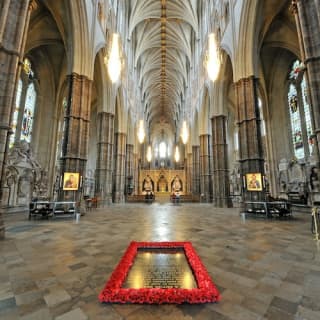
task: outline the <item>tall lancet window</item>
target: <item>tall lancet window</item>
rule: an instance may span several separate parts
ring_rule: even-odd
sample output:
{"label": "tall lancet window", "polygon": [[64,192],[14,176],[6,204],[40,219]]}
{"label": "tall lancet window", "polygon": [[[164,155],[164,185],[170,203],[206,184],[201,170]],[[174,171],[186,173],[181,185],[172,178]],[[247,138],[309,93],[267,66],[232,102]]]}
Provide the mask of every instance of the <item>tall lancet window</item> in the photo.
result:
{"label": "tall lancet window", "polygon": [[66,124],[66,118],[67,100],[65,96],[62,101],[62,108],[61,112],[63,116],[58,123],[58,132],[57,141],[56,150],[57,162],[63,155],[63,149],[62,149],[64,141],[64,135]]}
{"label": "tall lancet window", "polygon": [[34,80],[34,72],[30,61],[27,57],[24,60],[22,72],[21,77],[18,82],[17,90],[16,94],[15,107],[12,120],[11,126],[12,130],[12,134],[10,138],[10,147],[12,147],[15,141],[20,141],[22,140],[30,143],[32,138],[32,132],[34,116],[36,106],[37,98],[37,94],[35,85]]}
{"label": "tall lancet window", "polygon": [[160,158],[166,158],[167,156],[167,147],[165,142],[161,142],[159,146],[159,154]]}
{"label": "tall lancet window", "polygon": [[21,102],[21,97],[22,93],[23,83],[21,79],[19,79],[16,95],[15,106],[12,123],[12,133],[10,137],[10,148],[12,147],[15,140],[15,139],[17,128],[19,114]]}
{"label": "tall lancet window", "polygon": [[20,140],[24,140],[30,143],[31,142],[32,134],[33,121],[34,117],[34,113],[36,102],[37,93],[36,92],[34,83],[30,83],[27,90],[24,110],[22,122],[21,133]]}
{"label": "tall lancet window", "polygon": [[294,155],[297,159],[305,159],[310,153],[312,149],[312,146],[309,139],[312,132],[311,116],[310,105],[307,96],[307,87],[306,78],[304,72],[304,65],[297,59],[293,64],[289,76],[288,103],[291,127],[291,136],[293,145]]}

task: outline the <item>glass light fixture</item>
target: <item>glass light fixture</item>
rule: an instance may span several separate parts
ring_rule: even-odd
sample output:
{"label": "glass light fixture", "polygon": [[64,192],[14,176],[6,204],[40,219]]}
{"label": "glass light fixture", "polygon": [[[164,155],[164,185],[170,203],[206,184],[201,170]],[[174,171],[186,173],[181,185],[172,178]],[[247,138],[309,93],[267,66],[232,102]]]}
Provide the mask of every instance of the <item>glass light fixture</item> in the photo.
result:
{"label": "glass light fixture", "polygon": [[179,162],[180,158],[180,154],[178,146],[176,146],[175,151],[174,157],[176,162]]}
{"label": "glass light fixture", "polygon": [[189,134],[186,121],[184,119],[182,127],[181,136],[183,144],[186,144],[188,140],[189,136]]}
{"label": "glass light fixture", "polygon": [[140,144],[143,143],[145,136],[144,125],[144,121],[142,120],[139,121],[138,134],[137,132],[139,142]]}
{"label": "glass light fixture", "polygon": [[120,76],[121,70],[121,62],[119,48],[119,35],[115,32],[112,36],[112,42],[110,54],[108,59],[105,59],[106,65],[107,63],[108,73],[110,78],[113,83],[117,82]]}
{"label": "glass light fixture", "polygon": [[209,78],[214,82],[217,78],[219,73],[220,67],[220,59],[217,45],[215,36],[214,32],[209,35],[209,47],[208,54],[206,62],[206,66]]}
{"label": "glass light fixture", "polygon": [[152,152],[150,144],[147,149],[147,152],[146,157],[148,162],[151,162],[152,158]]}

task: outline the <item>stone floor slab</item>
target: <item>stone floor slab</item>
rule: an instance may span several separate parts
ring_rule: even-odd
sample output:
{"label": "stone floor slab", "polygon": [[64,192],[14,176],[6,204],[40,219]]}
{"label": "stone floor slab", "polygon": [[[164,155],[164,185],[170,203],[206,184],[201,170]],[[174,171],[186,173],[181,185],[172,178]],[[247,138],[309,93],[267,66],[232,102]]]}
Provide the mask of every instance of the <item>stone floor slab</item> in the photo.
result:
{"label": "stone floor slab", "polygon": [[[320,253],[310,232],[310,215],[294,214],[296,218],[291,220],[241,219],[238,209],[218,209],[209,204],[184,204],[180,206],[153,203],[152,205],[134,204],[111,205],[102,209],[93,210],[81,218],[79,224],[67,219],[45,220],[29,220],[26,214],[4,215],[7,239],[0,242],[0,319],[28,320],[41,319],[98,319],[116,320],[153,319],[240,320],[261,319],[275,320],[279,319],[310,320],[320,319],[319,297],[320,277]],[[222,299],[219,303],[196,306],[188,305],[179,306],[173,305],[150,306],[138,305],[114,305],[100,304],[97,297],[127,248],[129,241],[191,241],[213,280],[221,290]]]}

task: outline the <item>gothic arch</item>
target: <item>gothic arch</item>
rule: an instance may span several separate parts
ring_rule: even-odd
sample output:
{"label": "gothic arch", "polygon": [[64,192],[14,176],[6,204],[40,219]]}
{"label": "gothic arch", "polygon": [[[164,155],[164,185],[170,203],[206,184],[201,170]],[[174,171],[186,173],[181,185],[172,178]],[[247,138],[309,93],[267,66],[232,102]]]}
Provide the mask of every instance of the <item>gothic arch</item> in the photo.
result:
{"label": "gothic arch", "polygon": [[260,20],[258,18],[258,14],[261,10],[262,2],[254,0],[248,0],[243,2],[242,10],[240,16],[239,29],[239,33],[237,37],[238,41],[237,56],[235,57],[234,70],[234,81],[254,75],[257,75],[258,57],[258,36]]}
{"label": "gothic arch", "polygon": [[[70,22],[69,29],[70,27],[69,44],[68,51],[70,64],[68,66],[68,72],[70,73],[74,72],[80,75],[84,75],[91,79],[92,79],[93,65],[94,61],[93,56],[93,48],[89,44],[91,43],[90,39],[89,24],[89,8],[89,4],[84,5],[83,1],[69,1],[70,9]],[[92,50],[92,53],[89,51]]]}

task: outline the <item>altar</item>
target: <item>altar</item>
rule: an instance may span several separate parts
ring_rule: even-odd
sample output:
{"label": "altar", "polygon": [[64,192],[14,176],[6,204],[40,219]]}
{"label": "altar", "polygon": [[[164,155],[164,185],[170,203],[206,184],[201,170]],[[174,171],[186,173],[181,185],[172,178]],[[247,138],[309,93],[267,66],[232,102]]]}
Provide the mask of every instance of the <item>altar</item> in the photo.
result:
{"label": "altar", "polygon": [[141,170],[139,176],[139,194],[146,194],[151,192],[154,193],[169,193],[178,192],[181,194],[186,194],[186,179],[184,170],[158,169],[153,170]]}

